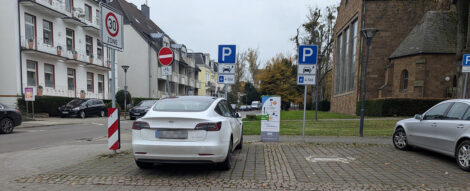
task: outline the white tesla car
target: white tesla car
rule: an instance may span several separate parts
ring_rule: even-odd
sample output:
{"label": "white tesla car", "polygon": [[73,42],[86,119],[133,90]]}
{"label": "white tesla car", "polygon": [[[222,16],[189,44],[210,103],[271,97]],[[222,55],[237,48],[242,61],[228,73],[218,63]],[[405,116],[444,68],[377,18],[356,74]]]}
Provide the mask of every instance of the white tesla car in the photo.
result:
{"label": "white tesla car", "polygon": [[208,163],[217,164],[220,169],[227,170],[231,168],[231,154],[234,149],[241,149],[243,140],[242,131],[242,122],[239,114],[234,112],[225,99],[212,97],[200,96],[183,96],[167,98],[157,101],[153,107],[148,111],[146,115],[134,122],[132,129],[132,149],[137,166],[141,168],[150,168],[156,163]]}

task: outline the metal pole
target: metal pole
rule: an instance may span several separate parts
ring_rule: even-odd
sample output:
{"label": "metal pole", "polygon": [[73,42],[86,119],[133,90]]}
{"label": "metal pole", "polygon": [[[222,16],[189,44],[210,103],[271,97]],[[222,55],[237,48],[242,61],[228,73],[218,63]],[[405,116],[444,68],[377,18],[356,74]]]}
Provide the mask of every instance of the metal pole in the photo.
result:
{"label": "metal pole", "polygon": [[304,109],[303,116],[302,134],[302,139],[305,143],[305,124],[306,108],[306,103],[307,91],[307,87],[305,84],[304,89],[304,101],[303,105]]}
{"label": "metal pole", "polygon": [[114,78],[116,77],[115,72],[115,50],[113,49],[110,50],[111,54],[111,72],[112,80],[111,89],[112,103],[112,107],[115,108],[116,108],[115,90],[116,79]]}
{"label": "metal pole", "polygon": [[32,101],[32,117],[33,121],[35,117],[34,108],[34,101]]}
{"label": "metal pole", "polygon": [[166,78],[166,87],[168,95],[168,97],[171,97],[170,92],[169,79],[169,75],[167,75]]}
{"label": "metal pole", "polygon": [[467,98],[466,97],[467,82],[468,80],[468,73],[465,73],[464,90],[463,88],[463,99]]}
{"label": "metal pole", "polygon": [[360,125],[359,136],[362,137],[363,137],[364,116],[365,108],[366,87],[366,80],[368,63],[369,51],[370,43],[371,39],[367,39],[367,43],[366,58],[366,62],[364,72],[363,87],[361,103],[361,108]]}
{"label": "metal pole", "polygon": [[319,62],[319,64],[318,62],[317,66],[315,73],[315,87],[316,91],[315,100],[315,121],[319,120],[318,119],[318,98],[319,94],[318,85],[319,85],[318,82],[318,67],[319,69],[318,64],[319,66],[320,65],[321,59],[320,57]]}
{"label": "metal pole", "polygon": [[[125,72],[125,79],[124,94],[124,112],[128,111],[127,110],[127,69]],[[126,113],[124,113],[124,119],[126,119]]]}

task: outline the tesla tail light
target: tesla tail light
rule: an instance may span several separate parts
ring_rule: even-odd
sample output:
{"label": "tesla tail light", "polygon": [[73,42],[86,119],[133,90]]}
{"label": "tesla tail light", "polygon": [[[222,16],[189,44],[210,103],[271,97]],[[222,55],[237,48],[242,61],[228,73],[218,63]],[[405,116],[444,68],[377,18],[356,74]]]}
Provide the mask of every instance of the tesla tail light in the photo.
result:
{"label": "tesla tail light", "polygon": [[222,126],[222,122],[219,122],[215,123],[200,123],[196,125],[195,130],[199,130],[214,131],[218,131],[220,130]]}
{"label": "tesla tail light", "polygon": [[150,127],[149,123],[142,121],[135,121],[132,126],[132,129],[137,130],[145,129],[149,129]]}

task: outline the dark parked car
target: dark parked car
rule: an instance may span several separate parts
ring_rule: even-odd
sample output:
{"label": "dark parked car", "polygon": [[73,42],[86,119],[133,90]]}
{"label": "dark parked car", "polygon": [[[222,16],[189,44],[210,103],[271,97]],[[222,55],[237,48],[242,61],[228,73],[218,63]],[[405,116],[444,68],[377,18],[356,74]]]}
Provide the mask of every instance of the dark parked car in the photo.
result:
{"label": "dark parked car", "polygon": [[7,107],[7,106],[0,103],[0,133],[5,134],[11,133],[13,131],[14,127],[19,126],[22,122],[22,120],[21,113],[17,110]]}
{"label": "dark parked car", "polygon": [[73,99],[73,100],[66,104],[58,108],[61,115],[61,117],[74,116],[84,118],[88,116],[96,116],[105,117],[106,115],[106,109],[105,105],[103,101],[98,99]]}
{"label": "dark parked car", "polygon": [[157,100],[144,100],[139,103],[139,104],[134,107],[130,109],[129,113],[131,121],[132,120],[136,120],[134,119],[139,118],[145,115],[150,108],[155,104]]}

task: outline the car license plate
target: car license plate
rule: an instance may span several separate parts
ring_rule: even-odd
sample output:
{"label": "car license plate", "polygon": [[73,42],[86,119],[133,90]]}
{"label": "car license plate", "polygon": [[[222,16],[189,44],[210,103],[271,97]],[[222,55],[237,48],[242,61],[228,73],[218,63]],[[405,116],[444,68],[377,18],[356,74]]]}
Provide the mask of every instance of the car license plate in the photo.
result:
{"label": "car license plate", "polygon": [[188,135],[188,131],[186,130],[156,130],[155,135],[156,138],[165,139],[187,139]]}
{"label": "car license plate", "polygon": [[65,112],[61,112],[64,114],[68,114],[70,112],[63,111]]}
{"label": "car license plate", "polygon": [[134,115],[140,115],[140,113],[134,113]]}

